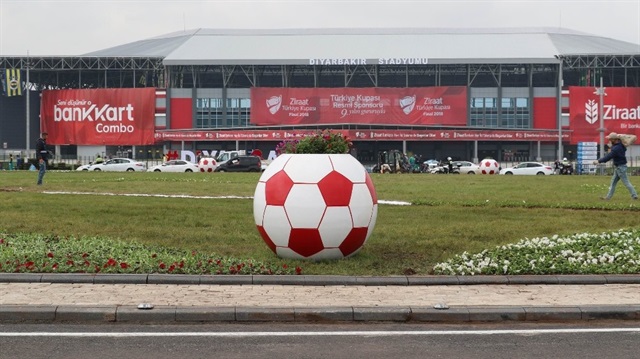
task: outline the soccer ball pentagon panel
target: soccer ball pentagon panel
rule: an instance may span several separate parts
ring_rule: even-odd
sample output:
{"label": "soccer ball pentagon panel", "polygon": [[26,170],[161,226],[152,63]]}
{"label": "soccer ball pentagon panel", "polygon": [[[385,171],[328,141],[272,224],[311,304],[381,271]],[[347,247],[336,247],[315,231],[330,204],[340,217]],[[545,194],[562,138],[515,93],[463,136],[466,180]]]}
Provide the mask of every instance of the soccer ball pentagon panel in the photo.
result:
{"label": "soccer ball pentagon panel", "polygon": [[491,174],[489,175],[498,174],[499,172],[499,167],[500,167],[497,161],[493,159],[487,158],[481,161],[479,165],[479,172],[482,174]]}
{"label": "soccer ball pentagon panel", "polygon": [[198,166],[200,170],[200,172],[208,172],[213,173],[217,166],[217,164],[214,158],[206,157],[204,157],[199,160]]}
{"label": "soccer ball pentagon panel", "polygon": [[270,249],[279,256],[285,258],[319,260],[344,258],[355,254],[361,249],[371,234],[376,222],[378,202],[374,186],[365,168],[350,154],[283,154],[275,159],[264,171],[255,189],[253,208],[255,222],[261,236]]}

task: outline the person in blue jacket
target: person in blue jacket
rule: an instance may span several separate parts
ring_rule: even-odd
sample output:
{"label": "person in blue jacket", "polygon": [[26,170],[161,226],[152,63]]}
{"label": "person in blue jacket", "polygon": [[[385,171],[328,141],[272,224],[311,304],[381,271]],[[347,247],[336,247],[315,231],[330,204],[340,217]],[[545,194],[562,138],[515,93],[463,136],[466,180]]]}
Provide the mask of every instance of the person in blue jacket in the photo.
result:
{"label": "person in blue jacket", "polygon": [[43,132],[40,137],[36,142],[36,157],[38,161],[39,165],[39,170],[38,174],[37,185],[42,185],[43,178],[46,172],[47,163],[48,159],[48,152],[46,142],[47,137],[49,133]]}
{"label": "person in blue jacket", "polygon": [[627,177],[627,169],[626,148],[620,140],[620,137],[617,133],[613,132],[608,135],[608,138],[611,143],[610,152],[601,158],[593,162],[595,165],[608,162],[608,161],[613,159],[614,171],[608,193],[605,197],[600,198],[604,200],[610,200],[614,194],[616,186],[620,179],[630,193],[632,198],[637,201],[638,195],[635,189]]}

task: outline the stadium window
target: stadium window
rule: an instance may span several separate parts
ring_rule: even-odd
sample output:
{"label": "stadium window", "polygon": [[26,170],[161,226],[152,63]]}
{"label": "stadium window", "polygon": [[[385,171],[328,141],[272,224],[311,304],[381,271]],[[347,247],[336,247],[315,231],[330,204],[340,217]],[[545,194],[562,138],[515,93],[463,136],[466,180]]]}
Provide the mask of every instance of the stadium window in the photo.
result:
{"label": "stadium window", "polygon": [[517,98],[516,99],[516,107],[521,108],[528,108],[528,98],[523,98],[519,97]]}
{"label": "stadium window", "polygon": [[496,99],[494,98],[484,98],[485,109],[486,108],[495,108],[496,106]]}
{"label": "stadium window", "polygon": [[514,107],[513,102],[513,98],[508,98],[508,97],[506,98],[502,98],[501,101],[501,106],[503,109],[508,108],[512,108]]}

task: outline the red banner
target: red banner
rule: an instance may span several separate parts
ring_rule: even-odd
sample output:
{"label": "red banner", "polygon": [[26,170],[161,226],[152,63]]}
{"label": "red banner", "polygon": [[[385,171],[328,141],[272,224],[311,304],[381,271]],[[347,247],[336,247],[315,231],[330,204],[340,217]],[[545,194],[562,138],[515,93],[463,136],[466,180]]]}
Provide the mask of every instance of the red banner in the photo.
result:
{"label": "red banner", "polygon": [[[558,142],[558,132],[553,130],[545,131],[536,131],[516,130],[510,131],[480,130],[333,130],[351,138],[354,141],[362,140],[371,141],[426,141],[430,140],[445,141],[470,141],[474,140],[491,141],[527,141]],[[306,130],[240,130],[238,131],[156,131],[156,138],[157,142],[168,141],[278,141],[301,138],[305,135],[315,133],[314,131]],[[571,140],[571,133],[562,132],[563,141]]]}
{"label": "red banner", "polygon": [[154,143],[155,95],[155,88],[143,88],[141,89],[105,89],[71,90],[46,90],[42,92],[41,113],[41,130],[48,132],[48,144],[59,145],[148,145]]}
{"label": "red banner", "polygon": [[600,114],[600,95],[595,93],[598,88],[588,87],[569,87],[570,118],[570,128],[573,132],[571,143],[584,142],[598,142],[600,137],[601,119],[604,123],[605,136],[611,132],[640,135],[640,88],[618,87],[604,88],[602,112]]}
{"label": "red banner", "polygon": [[467,89],[463,86],[453,86],[449,87],[405,88],[251,88],[251,123],[257,125],[320,124],[353,123],[380,124],[431,125],[465,126],[467,122]]}

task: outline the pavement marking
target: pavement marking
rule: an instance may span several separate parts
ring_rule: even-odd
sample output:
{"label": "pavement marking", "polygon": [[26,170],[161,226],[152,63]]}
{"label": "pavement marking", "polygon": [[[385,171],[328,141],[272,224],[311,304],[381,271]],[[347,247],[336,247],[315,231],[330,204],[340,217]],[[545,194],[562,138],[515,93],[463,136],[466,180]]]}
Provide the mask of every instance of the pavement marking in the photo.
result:
{"label": "pavement marking", "polygon": [[[175,198],[200,199],[253,199],[253,196],[205,196],[183,195],[148,194],[122,193],[87,192],[63,191],[43,191],[44,194],[61,194],[84,195],[116,196],[139,197]],[[397,205],[404,206],[411,205],[411,202],[398,201],[378,200],[378,204]]]}
{"label": "pavement marking", "polygon": [[411,336],[474,335],[525,335],[558,334],[601,333],[640,333],[640,328],[591,328],[555,329],[499,330],[438,330],[416,331],[341,331],[297,332],[124,332],[8,332],[0,333],[0,337],[21,337],[25,336],[34,337],[275,337],[346,336],[368,337],[397,336]]}

